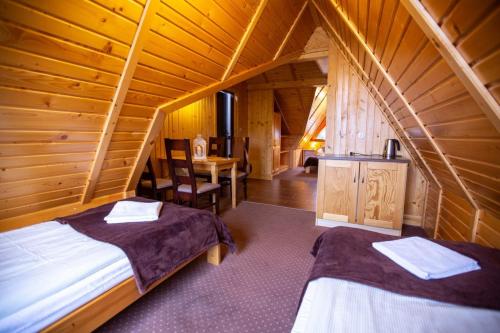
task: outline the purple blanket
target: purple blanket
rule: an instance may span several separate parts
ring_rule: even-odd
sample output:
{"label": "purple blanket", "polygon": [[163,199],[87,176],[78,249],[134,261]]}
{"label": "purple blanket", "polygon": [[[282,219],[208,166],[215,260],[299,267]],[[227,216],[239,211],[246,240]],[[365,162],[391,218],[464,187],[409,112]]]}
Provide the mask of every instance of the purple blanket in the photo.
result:
{"label": "purple blanket", "polygon": [[308,282],[321,277],[328,277],[347,280],[356,282],[404,295],[419,297],[450,303],[467,306],[500,310],[500,251],[469,243],[445,241],[434,241],[437,243],[478,261],[482,269],[438,280],[423,280],[410,273],[376,250],[372,246],[373,242],[392,240],[400,238],[367,231],[345,227],[338,227],[327,231],[318,237],[311,252],[316,258]]}
{"label": "purple blanket", "polygon": [[[180,265],[194,258],[207,250],[211,247],[221,243],[228,245],[232,253],[236,249],[235,244],[225,224],[216,216],[208,211],[179,206],[174,204],[164,203],[159,220],[152,222],[108,224],[103,219],[112,210],[114,202],[74,215],[56,219],[63,224],[68,224],[77,231],[97,240],[109,243],[119,247],[125,252],[131,264],[139,291],[143,294],[151,284],[172,272]],[[127,200],[147,202],[152,200],[135,197]]]}

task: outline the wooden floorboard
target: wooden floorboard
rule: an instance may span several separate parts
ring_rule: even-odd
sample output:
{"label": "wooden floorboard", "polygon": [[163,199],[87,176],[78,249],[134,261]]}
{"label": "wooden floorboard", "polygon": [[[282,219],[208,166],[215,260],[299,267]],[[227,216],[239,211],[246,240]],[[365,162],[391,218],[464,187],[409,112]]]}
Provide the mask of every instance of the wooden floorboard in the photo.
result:
{"label": "wooden floorboard", "polygon": [[[248,201],[302,209],[310,211],[315,211],[316,203],[316,192],[317,174],[311,174],[307,175],[303,172],[303,168],[295,168],[284,173],[276,177],[272,180],[266,180],[248,179]],[[230,201],[229,188],[226,186],[223,191],[223,195],[221,203],[222,210],[230,209]],[[243,199],[243,187],[241,183],[238,183],[238,203]]]}

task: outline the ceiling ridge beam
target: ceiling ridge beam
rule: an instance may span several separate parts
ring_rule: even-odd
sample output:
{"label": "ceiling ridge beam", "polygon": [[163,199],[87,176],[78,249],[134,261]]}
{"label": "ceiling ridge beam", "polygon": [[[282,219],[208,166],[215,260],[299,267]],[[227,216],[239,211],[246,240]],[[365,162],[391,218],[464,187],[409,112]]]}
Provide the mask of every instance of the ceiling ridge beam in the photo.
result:
{"label": "ceiling ridge beam", "polygon": [[441,55],[488,118],[492,123],[496,129],[500,132],[500,107],[494,98],[458,50],[449,39],[441,28],[434,20],[419,0],[402,0],[402,3],[415,21],[425,34],[433,43]]}
{"label": "ceiling ridge beam", "polygon": [[192,103],[202,98],[232,86],[274,68],[293,61],[299,57],[302,51],[298,51],[281,57],[275,61],[270,61],[247,70],[243,72],[239,73],[224,81],[218,81],[177,99],[167,102],[158,106],[163,112],[172,112],[184,106]]}
{"label": "ceiling ridge beam", "polygon": [[392,78],[383,66],[380,61],[367,44],[352,23],[332,0],[330,0],[332,6],[338,15],[346,25],[347,27],[356,38],[365,51],[375,64],[398,96],[402,101],[406,108],[413,116],[422,131],[445,164],[473,207],[477,209],[480,207],[477,204],[468,189],[458,175],[456,171],[438,145],[415,111]]}
{"label": "ceiling ridge beam", "polygon": [[[436,185],[442,190],[442,186],[438,179],[430,167],[427,163],[422,155],[413,142],[410,138],[408,134],[403,128],[399,121],[394,115],[392,110],[387,103],[382,97],[380,92],[376,88],[372,81],[363,69],[359,63],[345,43],[337,32],[327,19],[325,15],[319,7],[316,8],[321,17],[328,26],[338,42],[343,49],[349,56],[352,60],[352,61],[360,70],[365,76],[368,83],[370,83],[370,89],[368,89],[368,92],[374,99],[377,103],[377,98],[373,95],[372,90],[375,91],[380,100],[383,102],[385,107],[391,114],[400,130],[404,135],[406,139],[409,143],[419,158],[421,162],[426,169],[428,173],[433,179]],[[382,111],[387,120],[391,123],[389,117]],[[341,52],[345,59],[349,62],[346,58],[345,54]],[[314,0],[313,5],[317,6]],[[406,146],[405,142],[401,140],[404,145]],[[408,147],[405,148],[410,151]],[[357,75],[359,74],[355,71]],[[382,108],[379,104],[378,106]],[[417,165],[418,168],[418,162]]]}
{"label": "ceiling ridge beam", "polygon": [[93,195],[99,178],[103,163],[111,141],[111,138],[117,124],[120,112],[124,103],[128,89],[137,65],[139,56],[143,48],[147,34],[150,29],[152,21],[159,5],[159,0],[148,0],[145,6],[126,60],[122,73],[112,100],[110,106],[103,129],[89,174],[81,201],[83,203],[89,202]]}
{"label": "ceiling ridge beam", "polygon": [[322,86],[327,84],[327,77],[320,77],[322,78],[301,79],[285,81],[279,81],[263,83],[258,83],[248,84],[248,90],[272,89],[290,88],[307,87],[318,86]]}
{"label": "ceiling ridge beam", "polygon": [[228,79],[237,63],[243,50],[245,47],[259,20],[269,0],[261,0],[245,31],[226,69],[220,81],[224,81]]}
{"label": "ceiling ridge beam", "polygon": [[146,164],[151,152],[152,148],[155,143],[157,137],[163,127],[166,115],[166,113],[162,112],[160,108],[156,108],[155,112],[151,121],[144,139],[142,143],[137,157],[132,168],[132,171],[129,176],[126,187],[126,191],[132,191],[136,189],[138,183]]}
{"label": "ceiling ridge beam", "polygon": [[305,0],[303,5],[292,24],[280,45],[273,58],[273,60],[275,60],[280,56],[284,49],[291,36],[304,12],[308,4],[308,0]]}

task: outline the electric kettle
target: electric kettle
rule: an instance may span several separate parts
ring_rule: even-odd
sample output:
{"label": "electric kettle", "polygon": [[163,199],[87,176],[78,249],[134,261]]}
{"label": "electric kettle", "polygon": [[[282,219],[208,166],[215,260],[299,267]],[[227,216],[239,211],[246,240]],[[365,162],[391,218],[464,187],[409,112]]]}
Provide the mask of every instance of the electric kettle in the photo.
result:
{"label": "electric kettle", "polygon": [[383,155],[386,159],[395,159],[397,154],[395,150],[400,151],[400,144],[398,140],[394,139],[387,139],[385,145]]}

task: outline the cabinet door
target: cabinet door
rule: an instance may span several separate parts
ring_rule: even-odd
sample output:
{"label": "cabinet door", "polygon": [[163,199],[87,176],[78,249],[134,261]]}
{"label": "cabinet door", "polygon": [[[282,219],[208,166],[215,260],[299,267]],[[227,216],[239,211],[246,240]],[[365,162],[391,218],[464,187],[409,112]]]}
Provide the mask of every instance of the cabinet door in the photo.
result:
{"label": "cabinet door", "polygon": [[273,164],[272,168],[273,172],[276,172],[280,167],[280,155],[281,151],[280,146],[273,146]]}
{"label": "cabinet door", "polygon": [[357,223],[370,226],[397,229],[401,229],[403,219],[403,215],[405,195],[407,164],[403,163],[371,162],[360,162],[360,180],[359,189]]}
{"label": "cabinet door", "polygon": [[320,160],[318,173],[317,217],[341,222],[355,223],[357,192],[358,186],[357,181],[359,169],[359,162],[347,161],[325,160]]}

